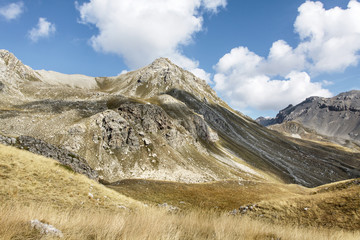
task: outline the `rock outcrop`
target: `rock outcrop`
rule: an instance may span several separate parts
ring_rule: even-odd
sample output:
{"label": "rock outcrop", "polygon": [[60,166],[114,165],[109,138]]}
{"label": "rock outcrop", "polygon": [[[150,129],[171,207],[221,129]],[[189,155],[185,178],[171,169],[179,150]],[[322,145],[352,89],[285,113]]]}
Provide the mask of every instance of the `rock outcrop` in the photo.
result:
{"label": "rock outcrop", "polygon": [[38,139],[28,136],[20,136],[16,138],[0,135],[0,143],[3,144],[18,147],[16,148],[24,149],[36,154],[40,155],[57,160],[60,163],[71,168],[75,172],[83,174],[92,179],[98,179],[98,175],[97,172],[90,168],[87,163],[86,160],[81,157],[77,154],[69,151],[64,148],[55,146]]}
{"label": "rock outcrop", "polygon": [[5,50],[0,50],[0,79],[6,81],[6,82],[14,84],[16,79],[35,81],[39,81],[37,73],[29,67],[25,65],[11,53],[9,51]]}
{"label": "rock outcrop", "polygon": [[30,221],[30,226],[40,232],[40,234],[45,235],[47,235],[51,237],[61,238],[63,237],[63,233],[60,230],[49,224],[44,223],[36,219],[34,219]]}

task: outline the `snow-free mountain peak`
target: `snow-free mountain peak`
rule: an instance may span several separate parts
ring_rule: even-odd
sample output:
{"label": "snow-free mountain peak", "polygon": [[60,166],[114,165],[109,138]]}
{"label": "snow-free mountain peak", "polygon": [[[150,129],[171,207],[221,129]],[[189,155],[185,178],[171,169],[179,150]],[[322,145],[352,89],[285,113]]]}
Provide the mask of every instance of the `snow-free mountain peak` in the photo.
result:
{"label": "snow-free mountain peak", "polygon": [[161,94],[165,94],[172,90],[178,90],[185,91],[201,99],[205,99],[212,102],[218,103],[222,100],[216,96],[215,92],[206,82],[206,81],[197,77],[192,73],[183,69],[170,61],[168,58],[158,58],[150,64],[138,70],[133,71],[114,77],[109,77],[97,78],[100,87],[105,91],[113,93],[123,94],[138,98],[150,98]]}
{"label": "snow-free mountain peak", "polygon": [[[297,183],[306,186],[314,186],[326,183],[360,176],[358,155],[324,147],[318,144],[294,141],[261,126],[228,107],[204,81],[166,59],[159,59],[141,69],[114,77],[87,77],[80,75],[69,75],[47,71],[34,71],[39,77],[37,81],[24,80],[17,74],[9,75],[4,89],[0,91],[0,132],[8,138],[17,140],[22,136],[30,136],[55,146],[67,148],[71,156],[79,156],[103,179],[110,182],[121,180],[126,178],[164,180],[183,182],[203,182],[228,179],[237,180],[251,180],[267,182]],[[13,91],[7,91],[10,82],[15,81]],[[3,60],[3,66],[8,66]],[[16,66],[22,67],[20,63]]]}
{"label": "snow-free mountain peak", "polygon": [[13,84],[20,80],[37,80],[38,76],[37,76],[36,72],[29,67],[25,65],[9,51],[2,49],[0,51],[0,80],[8,83]]}
{"label": "snow-free mountain peak", "polygon": [[168,59],[168,58],[161,57],[156,59],[150,64],[150,67],[155,68],[153,69],[157,69],[166,68],[174,67],[177,66]]}
{"label": "snow-free mountain peak", "polygon": [[[289,127],[279,126],[288,122],[296,122],[304,127],[316,132],[321,135],[327,136],[335,139],[333,140],[344,144],[350,141],[360,142],[360,90],[354,90],[347,92],[341,93],[336,96],[330,98],[316,97],[310,97],[295,106],[291,105],[279,112],[275,118],[271,119],[266,119],[262,118],[256,119],[259,123],[266,126],[270,124],[272,129],[278,129],[280,132]],[[292,134],[297,134],[296,132],[292,132]]]}

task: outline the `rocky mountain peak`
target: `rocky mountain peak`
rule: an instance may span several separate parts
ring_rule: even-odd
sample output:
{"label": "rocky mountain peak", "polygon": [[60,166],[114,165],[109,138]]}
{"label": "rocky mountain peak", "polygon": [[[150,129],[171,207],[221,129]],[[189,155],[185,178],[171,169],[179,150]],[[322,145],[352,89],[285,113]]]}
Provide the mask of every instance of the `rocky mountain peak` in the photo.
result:
{"label": "rocky mountain peak", "polygon": [[265,126],[284,123],[292,121],[295,121],[301,124],[305,127],[314,130],[321,135],[360,142],[360,136],[360,91],[358,90],[352,90],[354,91],[345,92],[331,98],[315,97],[309,97],[304,101],[295,106],[290,106],[280,111],[275,118],[269,120],[261,118],[257,119],[257,122]]}
{"label": "rocky mountain peak", "polygon": [[34,70],[24,64],[10,52],[6,50],[2,49],[0,51],[0,72],[1,80],[2,80],[13,83],[14,78],[17,79],[22,79],[35,80],[37,79],[37,75]]}
{"label": "rocky mountain peak", "polygon": [[359,100],[360,98],[360,90],[351,90],[353,91],[349,91],[347,92],[341,93],[335,97],[333,97],[337,100],[354,100],[358,102],[360,102]]}
{"label": "rocky mountain peak", "polygon": [[138,70],[123,74],[116,77],[104,78],[97,78],[99,86],[104,89],[105,85],[107,91],[127,96],[139,98],[150,98],[167,93],[170,91],[175,89],[187,92],[195,96],[200,99],[206,99],[212,102],[218,103],[221,101],[217,96],[214,90],[203,80],[197,77],[192,73],[183,69],[170,61],[168,58],[158,58],[150,64]]}
{"label": "rocky mountain peak", "polygon": [[10,69],[15,69],[16,67],[21,68],[24,66],[20,60],[15,57],[12,53],[6,50],[2,49],[0,49],[0,65],[2,68],[6,67]]}
{"label": "rocky mountain peak", "polygon": [[151,63],[149,67],[155,70],[164,69],[166,69],[172,67],[172,68],[175,67],[175,63],[174,65],[168,58],[164,58],[162,57],[160,58],[159,58],[155,60]]}
{"label": "rocky mountain peak", "polygon": [[322,99],[324,99],[324,98],[316,96],[313,96],[306,98],[305,101],[304,100],[301,104],[312,102],[314,102],[318,101]]}
{"label": "rocky mountain peak", "polygon": [[0,65],[2,69],[10,65],[16,65],[19,61],[13,54],[6,50],[2,49],[0,51]]}
{"label": "rocky mountain peak", "polygon": [[0,49],[0,58],[2,58],[6,55],[12,54],[7,50],[3,49]]}
{"label": "rocky mountain peak", "polygon": [[150,64],[139,71],[136,71],[138,76],[137,83],[146,82],[153,84],[157,86],[166,85],[172,85],[177,83],[175,82],[181,83],[177,80],[183,80],[184,82],[185,78],[180,76],[184,76],[184,70],[179,67],[173,63],[167,58],[158,58]]}

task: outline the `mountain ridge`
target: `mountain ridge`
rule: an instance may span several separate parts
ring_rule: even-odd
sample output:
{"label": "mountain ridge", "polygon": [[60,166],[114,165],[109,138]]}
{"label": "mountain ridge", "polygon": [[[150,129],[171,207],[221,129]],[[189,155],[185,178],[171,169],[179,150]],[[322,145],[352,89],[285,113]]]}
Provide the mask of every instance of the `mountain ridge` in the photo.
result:
{"label": "mountain ridge", "polygon": [[321,145],[292,140],[258,125],[251,119],[235,111],[219,98],[207,83],[165,59],[159,59],[144,68],[114,77],[104,77],[88,78],[90,82],[96,81],[97,88],[84,88],[69,84],[69,80],[79,77],[78,82],[87,81],[81,75],[71,75],[64,84],[61,79],[69,75],[57,74],[50,74],[48,81],[42,81],[41,75],[37,81],[23,81],[14,73],[11,80],[20,83],[14,87],[18,94],[9,98],[9,92],[0,91],[0,130],[4,135],[17,137],[23,135],[37,138],[56,146],[61,146],[77,154],[106,181],[113,182],[125,179],[149,179],[196,183],[227,179],[295,183],[305,186],[317,186],[322,184],[360,176],[360,155]]}
{"label": "mountain ridge", "polygon": [[265,126],[272,126],[269,128],[276,130],[277,128],[280,132],[282,128],[286,133],[286,128],[281,126],[290,122],[296,122],[316,132],[320,135],[326,136],[336,142],[344,144],[348,141],[353,141],[358,144],[360,143],[360,90],[352,90],[352,91],[341,93],[331,98],[314,97],[310,97],[297,105],[290,105],[286,108],[280,111],[275,118],[268,119],[258,118],[257,122]]}

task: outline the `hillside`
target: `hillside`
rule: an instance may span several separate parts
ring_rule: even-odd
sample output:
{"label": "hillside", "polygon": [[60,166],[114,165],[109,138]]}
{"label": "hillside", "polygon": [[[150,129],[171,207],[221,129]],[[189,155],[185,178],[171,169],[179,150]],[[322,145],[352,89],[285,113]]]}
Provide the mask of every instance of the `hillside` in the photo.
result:
{"label": "hillside", "polygon": [[104,181],[115,182],[124,179],[145,179],[175,181],[185,183],[197,183],[230,179],[279,183],[295,183],[310,187],[360,176],[360,155],[330,146],[304,142],[297,142],[260,126],[249,118],[233,110],[202,80],[173,64],[167,59],[158,59],[151,64],[141,69],[114,77],[93,78],[79,75],[68,75],[41,70],[36,71],[24,65],[13,55],[1,49],[0,60],[1,69],[0,80],[3,86],[0,92],[0,131],[3,135],[17,139],[21,136],[30,136],[56,146],[62,147],[80,156]]}
{"label": "hillside", "polygon": [[296,226],[331,228],[353,230],[358,230],[360,222],[359,200],[360,183],[360,179],[353,179],[320,186],[316,188],[306,188],[296,185],[274,184],[255,182],[242,182],[226,181],[201,184],[185,184],[169,182],[162,182],[139,180],[134,181],[126,180],[113,184],[109,187],[122,194],[150,204],[161,204],[165,202],[181,209],[189,210],[194,209],[211,209],[219,211],[227,211],[237,216],[246,216],[256,220],[270,222],[278,225],[287,224],[292,224]]}
{"label": "hillside", "polygon": [[[184,184],[171,182],[139,181],[134,183],[124,181],[118,184],[127,195],[138,199],[142,198],[142,202],[127,197],[74,172],[53,160],[12,147],[0,145],[0,203],[0,239],[60,239],[49,234],[41,234],[38,230],[31,228],[30,221],[36,219],[52,225],[61,231],[64,239],[211,239],[269,239],[273,238],[288,239],[358,239],[360,235],[358,231],[358,185],[358,180],[346,181],[310,189],[295,185],[267,184],[256,182],[219,182],[203,184]],[[230,215],[228,209],[244,205],[253,206],[244,216],[233,210]],[[176,199],[181,210],[172,213],[162,206],[167,202],[174,204]],[[329,215],[329,211],[335,214]]]}
{"label": "hillside", "polygon": [[[359,229],[360,225],[360,213],[358,207],[360,203],[359,195],[360,187],[360,179],[354,179],[325,185],[312,189],[311,193],[307,195],[291,197],[275,201],[271,199],[263,201],[250,205],[239,208],[239,214],[250,216],[257,218],[267,219],[273,223],[278,224],[285,222],[303,226],[312,226],[330,228],[335,228],[353,230]],[[253,206],[250,210],[249,206]]]}
{"label": "hillside", "polygon": [[4,207],[6,205],[21,204],[25,206],[32,205],[43,205],[58,209],[74,208],[87,210],[94,209],[102,209],[112,211],[120,208],[118,207],[137,208],[143,204],[117,193],[90,179],[83,175],[75,173],[69,168],[56,162],[55,160],[47,158],[12,147],[0,145],[0,201]]}
{"label": "hillside", "polygon": [[[257,122],[274,130],[288,134],[297,135],[305,139],[316,139],[334,142],[354,148],[358,148],[360,141],[360,91],[354,89],[353,91],[345,92],[331,98],[311,97],[295,106],[291,105],[279,112],[275,118],[266,119],[262,118],[257,119]],[[297,127],[293,124],[299,124],[302,126]]]}

